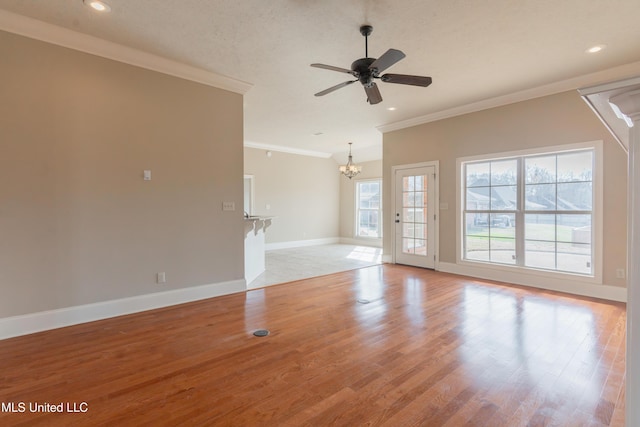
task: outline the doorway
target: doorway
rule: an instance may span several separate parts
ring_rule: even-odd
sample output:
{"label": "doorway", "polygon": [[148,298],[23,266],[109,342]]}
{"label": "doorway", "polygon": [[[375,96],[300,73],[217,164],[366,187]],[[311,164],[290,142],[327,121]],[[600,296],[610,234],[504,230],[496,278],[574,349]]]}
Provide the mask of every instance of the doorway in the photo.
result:
{"label": "doorway", "polygon": [[393,167],[393,201],[394,205],[393,216],[393,229],[394,235],[393,262],[412,266],[435,269],[437,261],[437,222],[436,205],[439,200],[437,196],[438,161],[418,164]]}

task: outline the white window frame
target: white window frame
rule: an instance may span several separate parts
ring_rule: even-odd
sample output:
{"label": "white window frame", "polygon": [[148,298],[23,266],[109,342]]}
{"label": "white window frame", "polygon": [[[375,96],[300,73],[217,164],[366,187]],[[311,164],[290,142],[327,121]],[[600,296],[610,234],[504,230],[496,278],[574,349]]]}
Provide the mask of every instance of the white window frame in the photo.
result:
{"label": "white window frame", "polygon": [[[603,142],[600,140],[580,143],[541,147],[532,149],[457,158],[456,163],[456,262],[459,265],[509,272],[519,272],[544,277],[565,279],[598,284],[602,284],[603,264]],[[584,149],[592,149],[594,153],[593,187],[594,197],[593,205],[592,232],[593,275],[559,271],[543,270],[525,266],[502,264],[464,259],[464,197],[463,186],[466,181],[463,164],[468,162],[487,161],[492,161],[517,157],[549,154],[549,155]]]}
{"label": "white window frame", "polygon": [[[378,240],[382,239],[383,228],[382,215],[382,178],[368,178],[366,179],[362,179],[354,180],[354,197],[355,195],[354,204],[354,229],[353,233],[355,239],[371,239]],[[358,234],[359,228],[359,215],[360,211],[359,196],[359,185],[370,182],[376,182],[379,184],[380,192],[380,202],[378,210],[378,233],[379,237],[367,236],[361,236]]]}

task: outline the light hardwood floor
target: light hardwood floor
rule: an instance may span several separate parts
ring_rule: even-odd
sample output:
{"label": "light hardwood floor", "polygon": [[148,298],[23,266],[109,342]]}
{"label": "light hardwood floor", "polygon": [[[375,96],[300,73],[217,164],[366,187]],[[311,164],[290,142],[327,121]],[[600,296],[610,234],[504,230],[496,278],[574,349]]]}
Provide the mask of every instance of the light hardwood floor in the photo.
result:
{"label": "light hardwood floor", "polygon": [[[625,305],[400,266],[380,265],[187,304],[0,341],[0,402],[27,405],[25,413],[0,412],[0,425],[95,425],[350,426],[624,426],[625,330]],[[29,413],[29,403],[76,404],[86,403],[86,413]],[[264,328],[270,330],[268,337],[254,337],[253,331]]]}

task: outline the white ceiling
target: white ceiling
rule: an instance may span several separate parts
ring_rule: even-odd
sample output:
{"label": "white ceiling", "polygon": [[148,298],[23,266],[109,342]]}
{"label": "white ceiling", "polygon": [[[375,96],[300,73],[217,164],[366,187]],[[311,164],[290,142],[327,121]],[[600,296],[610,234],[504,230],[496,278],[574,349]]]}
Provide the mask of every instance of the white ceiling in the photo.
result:
{"label": "white ceiling", "polygon": [[[552,84],[567,81],[594,84],[640,70],[640,1],[634,0],[295,0],[106,0],[113,11],[100,15],[84,5],[82,0],[0,0],[1,9],[147,52],[253,84],[245,96],[245,140],[251,144],[265,144],[332,154],[347,152],[347,142],[354,142],[354,158],[361,161],[380,156],[382,135],[377,128],[427,117],[496,99],[506,99],[513,93],[534,93],[531,89],[547,86],[562,90],[571,88]],[[349,75],[309,67],[316,62],[348,68],[353,61],[364,56],[364,40],[358,29],[365,22],[375,27],[369,39],[369,55],[377,58],[389,48],[400,49],[408,56],[386,72],[432,76],[434,82],[428,89],[378,82],[384,101],[376,105],[367,104],[363,88],[357,83],[320,98],[312,94],[349,79]],[[606,44],[608,48],[597,54],[585,54],[585,49],[596,44]],[[574,79],[589,74],[590,78]]]}

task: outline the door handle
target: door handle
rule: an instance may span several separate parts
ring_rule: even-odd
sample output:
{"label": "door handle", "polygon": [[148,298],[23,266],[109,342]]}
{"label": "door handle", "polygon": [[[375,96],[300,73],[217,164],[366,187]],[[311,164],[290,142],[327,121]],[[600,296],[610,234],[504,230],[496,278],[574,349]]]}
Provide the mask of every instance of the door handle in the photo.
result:
{"label": "door handle", "polygon": [[395,223],[400,223],[400,221],[401,220],[397,219],[396,218]]}

